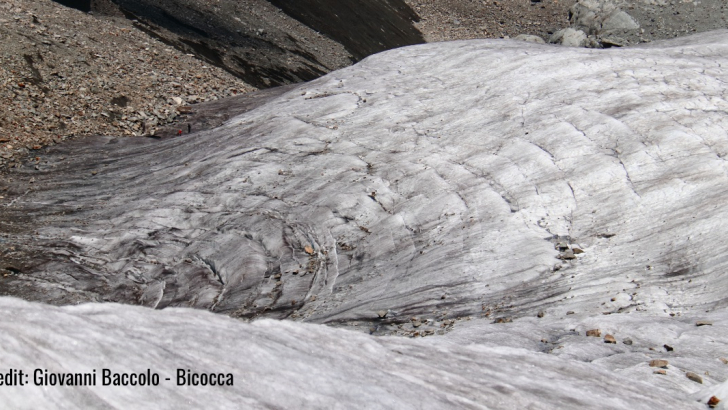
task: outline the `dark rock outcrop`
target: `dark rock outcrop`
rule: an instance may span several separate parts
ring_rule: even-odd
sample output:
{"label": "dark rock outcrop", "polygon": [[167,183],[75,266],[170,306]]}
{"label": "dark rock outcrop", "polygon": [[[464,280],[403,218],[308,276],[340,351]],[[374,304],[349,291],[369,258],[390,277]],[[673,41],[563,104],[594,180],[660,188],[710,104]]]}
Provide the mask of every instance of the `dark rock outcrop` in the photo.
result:
{"label": "dark rock outcrop", "polygon": [[91,11],[91,0],[53,0],[65,6],[77,9],[82,11],[87,12]]}
{"label": "dark rock outcrop", "polygon": [[424,42],[422,35],[411,23],[419,20],[419,16],[402,0],[360,0],[350,1],[328,0],[268,0],[291,17],[322,33],[342,44],[359,60],[369,55],[385,50]]}
{"label": "dark rock outcrop", "polygon": [[127,18],[137,20],[137,27],[188,53],[193,54],[212,64],[222,67],[253,85],[262,88],[311,80],[335,69],[348,65],[351,61],[343,47],[332,41],[320,40],[326,44],[326,52],[316,48],[319,42],[307,41],[317,35],[311,30],[280,14],[276,14],[274,8],[262,1],[253,8],[246,4],[228,1],[211,5],[197,1],[173,0],[156,1],[136,0],[115,0]]}
{"label": "dark rock outcrop", "polygon": [[[212,4],[195,0],[112,0],[125,16],[135,21],[138,28],[184,51],[195,55],[211,64],[224,68],[254,86],[262,88],[311,80],[333,70],[344,67],[369,55],[388,49],[425,42],[422,36],[412,23],[420,18],[403,0],[387,0],[342,2],[326,0],[287,1],[279,0],[222,1]],[[58,0],[63,4],[86,11],[93,10],[110,15],[109,0],[95,1]]]}

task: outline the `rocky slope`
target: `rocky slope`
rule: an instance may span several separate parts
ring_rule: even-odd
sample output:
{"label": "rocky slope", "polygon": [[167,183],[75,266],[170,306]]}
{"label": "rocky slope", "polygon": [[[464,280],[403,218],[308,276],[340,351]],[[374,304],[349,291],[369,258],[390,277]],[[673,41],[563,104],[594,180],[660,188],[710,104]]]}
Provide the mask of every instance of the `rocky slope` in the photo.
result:
{"label": "rocky slope", "polygon": [[2,53],[0,57],[0,152],[0,165],[16,165],[18,158],[37,148],[65,140],[70,137],[89,134],[134,136],[153,133],[154,129],[171,122],[179,115],[178,106],[249,92],[254,88],[223,70],[203,62],[149,37],[123,18],[99,18],[57,5],[49,0],[18,1],[11,0],[0,3],[0,33]]}
{"label": "rocky slope", "polygon": [[556,31],[569,26],[569,10],[576,0],[510,1],[490,1],[444,0],[439,1],[417,0],[406,0],[422,19],[415,26],[425,35],[425,39],[429,42],[486,38],[513,38],[519,35],[535,35],[547,40]]}
{"label": "rocky slope", "polygon": [[[374,53],[402,46],[423,43],[422,34],[412,25],[419,17],[401,0],[351,1],[347,2],[316,0],[252,0],[240,1],[224,0],[213,3],[196,0],[113,0],[121,13],[138,22],[140,28],[178,48],[194,54],[208,62],[224,68],[257,87],[268,87],[310,80],[335,69],[343,67]],[[93,10],[108,12],[108,7],[91,4]]]}
{"label": "rocky slope", "polygon": [[[560,30],[569,28],[585,33],[576,46],[603,47],[626,46],[728,27],[728,7],[722,0],[686,1],[644,0],[633,1],[617,0],[574,0],[508,1],[493,1],[477,2],[453,0],[441,1],[406,0],[421,17],[421,21],[415,25],[425,34],[426,41],[442,41],[463,39],[516,37],[520,35],[535,35],[547,42]],[[560,42],[557,36],[552,42]]]}
{"label": "rocky slope", "polygon": [[728,28],[728,7],[725,2],[715,0],[699,1],[677,1],[655,0],[626,1],[618,0],[579,0],[570,10],[570,21],[571,27],[589,36],[589,40],[582,44],[600,47],[623,46],[683,36],[698,32]]}
{"label": "rocky slope", "polygon": [[341,44],[322,35],[311,28],[291,18],[265,0],[203,2],[196,0],[170,0],[158,1],[136,0],[116,0],[122,11],[127,17],[137,20],[140,28],[152,35],[188,53],[196,55],[207,62],[223,68],[257,87],[269,87],[314,79],[332,70],[351,64],[352,56]]}

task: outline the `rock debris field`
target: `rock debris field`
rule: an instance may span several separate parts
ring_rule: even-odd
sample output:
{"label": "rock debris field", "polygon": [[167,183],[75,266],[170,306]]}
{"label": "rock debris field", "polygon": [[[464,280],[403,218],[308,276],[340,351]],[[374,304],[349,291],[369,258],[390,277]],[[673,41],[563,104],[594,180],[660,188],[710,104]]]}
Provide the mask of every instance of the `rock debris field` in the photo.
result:
{"label": "rock debris field", "polygon": [[[169,408],[214,402],[219,407],[327,407],[422,408],[695,408],[722,407],[728,399],[726,344],[726,188],[728,143],[725,94],[728,30],[631,47],[607,49],[567,48],[509,40],[484,40],[426,44],[385,52],[311,82],[268,95],[219,127],[169,140],[97,137],[52,147],[4,178],[2,233],[3,291],[0,351],[4,364],[52,367],[62,373],[119,365],[132,372],[153,368],[169,375],[175,366],[236,374],[235,387],[69,389],[36,387],[0,389],[3,402],[38,408],[66,403],[124,407],[153,402]],[[48,303],[78,307],[53,307],[14,298]]]}
{"label": "rock debris field", "polygon": [[[16,165],[21,158],[44,146],[82,135],[110,135],[139,136],[152,133],[159,126],[170,123],[180,116],[179,107],[247,92],[255,89],[220,68],[206,65],[193,56],[184,54],[153,39],[135,28],[131,22],[122,18],[98,18],[76,10],[59,6],[49,0],[22,1],[8,0],[0,4],[0,39],[3,51],[0,60],[0,103],[4,108],[0,114],[0,166]],[[84,30],[85,25],[92,26],[94,30]]]}
{"label": "rock debris field", "polygon": [[423,33],[427,41],[441,41],[486,38],[517,38],[529,41],[550,42],[564,44],[560,31],[567,29],[573,30],[567,38],[566,45],[596,48],[631,45],[672,38],[728,27],[728,5],[722,0],[575,0],[503,1],[446,0],[442,1],[407,0],[408,4],[422,17],[416,25]]}

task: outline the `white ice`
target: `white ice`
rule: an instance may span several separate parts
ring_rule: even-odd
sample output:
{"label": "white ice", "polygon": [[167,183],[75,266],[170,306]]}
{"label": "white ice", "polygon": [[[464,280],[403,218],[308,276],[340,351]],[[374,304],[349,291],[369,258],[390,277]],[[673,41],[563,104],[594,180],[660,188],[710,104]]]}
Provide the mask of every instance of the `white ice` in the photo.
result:
{"label": "white ice", "polygon": [[[238,316],[274,316],[284,311],[289,320],[244,322],[202,311],[170,308],[161,311],[106,303],[57,308],[10,299],[0,299],[0,355],[4,367],[74,371],[105,366],[133,372],[150,368],[169,376],[178,367],[235,373],[234,388],[160,386],[155,388],[0,388],[0,401],[19,408],[77,407],[234,408],[529,408],[699,409],[713,395],[727,402],[727,348],[728,190],[728,30],[643,46],[603,50],[565,48],[512,41],[472,41],[429,44],[389,51],[301,86],[211,132],[161,143],[142,173],[122,165],[99,175],[93,189],[59,198],[68,208],[103,202],[78,230],[45,223],[37,235],[67,244],[69,259],[116,289],[132,280],[141,295],[136,303],[152,307],[190,306]],[[48,267],[35,285],[52,295],[74,289],[73,275],[57,279]],[[573,260],[560,260],[554,244],[563,241],[584,251]],[[651,359],[669,360],[665,376],[648,366]],[[687,371],[702,376],[702,385],[686,377]],[[589,329],[601,329],[601,337],[584,336]],[[193,283],[204,267],[210,278]],[[612,334],[618,343],[604,343],[603,335]],[[37,200],[32,194],[15,204]]]}

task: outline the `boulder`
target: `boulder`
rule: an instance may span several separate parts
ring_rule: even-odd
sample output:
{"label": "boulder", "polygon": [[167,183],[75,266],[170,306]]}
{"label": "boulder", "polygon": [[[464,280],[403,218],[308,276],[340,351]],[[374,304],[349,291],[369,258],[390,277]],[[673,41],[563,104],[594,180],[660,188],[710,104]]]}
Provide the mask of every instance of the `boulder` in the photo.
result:
{"label": "boulder", "polygon": [[614,30],[635,30],[640,28],[640,25],[628,14],[622,10],[617,9],[613,11],[602,21],[600,29],[598,31],[599,34],[608,33]]}
{"label": "boulder", "polygon": [[556,31],[549,39],[549,43],[556,44],[560,44],[564,46],[571,47],[584,47],[587,43],[587,35],[581,30],[576,30],[572,28],[568,28]]}
{"label": "boulder", "polygon": [[588,34],[601,35],[608,34],[613,31],[622,30],[635,30],[641,28],[635,19],[612,2],[607,0],[579,0],[570,8],[570,22],[572,27],[581,29]]}

